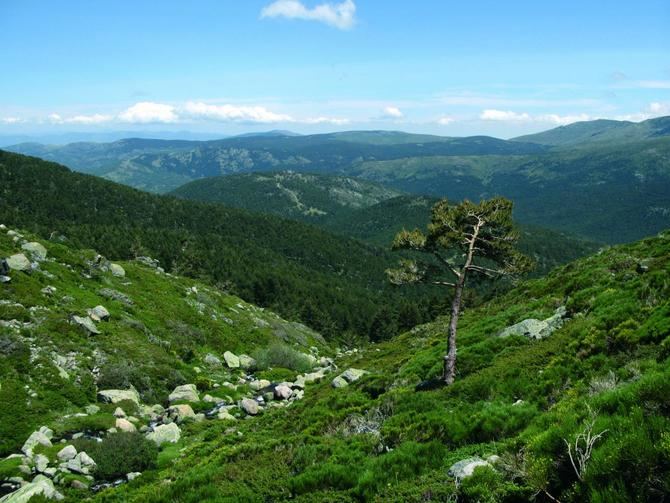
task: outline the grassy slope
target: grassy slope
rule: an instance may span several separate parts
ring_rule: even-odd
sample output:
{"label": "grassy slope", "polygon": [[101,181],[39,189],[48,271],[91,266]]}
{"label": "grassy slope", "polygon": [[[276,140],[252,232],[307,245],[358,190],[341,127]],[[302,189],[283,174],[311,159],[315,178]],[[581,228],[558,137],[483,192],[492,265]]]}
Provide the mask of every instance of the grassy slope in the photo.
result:
{"label": "grassy slope", "polygon": [[[189,433],[193,440],[172,465],[123,487],[98,495],[99,501],[186,502],[217,501],[279,501],[292,498],[296,501],[452,501],[457,493],[460,501],[547,501],[544,490],[564,502],[662,501],[670,492],[670,361],[670,234],[611,249],[560,268],[544,279],[530,281],[483,307],[466,311],[460,326],[459,374],[455,386],[416,393],[415,384],[439,375],[445,344],[446,319],[424,326],[351,357],[347,364],[373,372],[346,389],[332,389],[328,383],[307,386],[306,398],[294,407],[239,424],[232,430],[211,422],[194,426]],[[563,438],[573,439],[589,416],[588,407],[597,412],[594,433],[607,430],[596,446],[582,482],[571,468]],[[529,317],[546,318],[560,305],[566,305],[570,318],[562,328],[546,339],[534,342],[521,337],[496,338],[502,328]],[[458,486],[446,473],[451,464],[468,456],[498,454],[503,460],[494,470],[480,469]],[[373,433],[354,433],[353,424],[366,424]],[[636,271],[642,261],[649,272]]]}

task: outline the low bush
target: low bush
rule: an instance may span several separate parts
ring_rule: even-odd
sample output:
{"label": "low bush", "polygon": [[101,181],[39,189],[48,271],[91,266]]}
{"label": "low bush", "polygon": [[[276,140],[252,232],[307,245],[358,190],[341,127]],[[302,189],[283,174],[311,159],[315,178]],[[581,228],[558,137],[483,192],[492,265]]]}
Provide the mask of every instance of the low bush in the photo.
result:
{"label": "low bush", "polygon": [[304,354],[286,345],[277,343],[265,348],[257,350],[253,355],[257,363],[258,368],[263,369],[267,369],[273,367],[278,367],[290,369],[299,372],[308,372],[312,367],[310,359]]}
{"label": "low bush", "polygon": [[157,467],[158,449],[154,443],[146,439],[141,433],[117,433],[111,434],[104,438],[102,442],[80,439],[73,442],[78,451],[85,451],[96,463],[97,467],[95,471],[96,478],[104,480],[111,480],[122,477],[131,472],[140,472]]}

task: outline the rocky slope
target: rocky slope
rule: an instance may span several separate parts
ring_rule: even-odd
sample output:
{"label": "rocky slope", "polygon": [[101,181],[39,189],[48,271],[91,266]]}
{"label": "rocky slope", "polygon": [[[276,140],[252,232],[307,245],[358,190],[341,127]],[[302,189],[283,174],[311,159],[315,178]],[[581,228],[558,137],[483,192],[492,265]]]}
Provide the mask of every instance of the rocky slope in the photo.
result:
{"label": "rocky slope", "polygon": [[[112,263],[95,252],[74,249],[55,242],[39,242],[34,236],[0,225],[0,283],[0,398],[5,406],[0,413],[0,455],[7,456],[0,464],[1,493],[11,493],[0,501],[15,502],[39,492],[47,497],[80,497],[92,488],[96,490],[140,476],[136,469],[122,474],[109,469],[110,461],[92,457],[119,440],[117,434],[135,435],[133,449],[139,449],[137,442],[153,442],[165,455],[165,448],[184,438],[180,426],[186,422],[212,421],[231,422],[261,413],[266,408],[289,406],[304,395],[305,384],[316,381],[337,368],[322,337],[301,324],[287,322],[271,312],[246,303],[210,286],[166,273],[155,260],[143,256],[132,262]],[[155,464],[135,463],[136,468]]]}

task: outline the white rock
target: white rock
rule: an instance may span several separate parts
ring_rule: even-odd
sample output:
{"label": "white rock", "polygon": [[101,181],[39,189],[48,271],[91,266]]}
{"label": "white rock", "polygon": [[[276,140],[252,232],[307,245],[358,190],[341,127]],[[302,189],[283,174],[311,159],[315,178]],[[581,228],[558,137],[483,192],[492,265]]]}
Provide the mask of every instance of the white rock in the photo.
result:
{"label": "white rock", "polygon": [[131,481],[137,478],[143,474],[140,472],[133,472],[126,474],[127,481]]}
{"label": "white rock", "polygon": [[68,461],[73,458],[77,455],[77,451],[75,447],[71,445],[67,445],[67,446],[60,450],[57,454],[58,459],[64,462]]}
{"label": "white rock", "polygon": [[40,473],[43,473],[48,467],[49,461],[48,457],[42,454],[36,454],[33,459],[36,471]]}
{"label": "white rock", "polygon": [[124,400],[129,400],[137,404],[139,404],[140,401],[138,392],[134,389],[125,390],[111,389],[106,390],[98,391],[98,399],[103,402],[108,403],[116,403],[120,402]]}
{"label": "white rock", "polygon": [[274,390],[274,396],[276,399],[285,400],[291,397],[293,393],[292,389],[288,386],[284,384],[279,384],[281,385],[276,386]]}
{"label": "white rock", "polygon": [[109,269],[112,275],[116,277],[125,277],[125,269],[121,266],[118,264],[113,263],[109,265]]}
{"label": "white rock", "polygon": [[255,368],[257,363],[255,359],[245,354],[240,354],[238,358],[239,360],[239,366],[243,369],[248,370],[254,368]]}
{"label": "white rock", "polygon": [[8,265],[10,269],[20,271],[29,271],[32,267],[31,263],[28,259],[24,254],[20,253],[11,256],[6,259]]}
{"label": "white rock", "polygon": [[89,317],[94,321],[98,322],[99,321],[104,321],[109,320],[110,316],[109,312],[102,304],[88,310]]}
{"label": "white rock", "polygon": [[226,351],[223,356],[225,361],[229,368],[239,368],[240,366],[240,360],[238,356],[229,351]]}
{"label": "white rock", "polygon": [[63,499],[63,495],[56,490],[52,481],[43,475],[39,475],[34,478],[32,482],[25,485],[16,491],[6,495],[0,499],[0,503],[27,503],[32,497],[40,495],[45,497],[48,499],[54,499],[59,500]]}
{"label": "white rock", "polygon": [[181,404],[179,405],[173,405],[168,408],[168,414],[170,418],[174,419],[177,423],[181,423],[186,419],[195,419],[196,415],[191,406],[187,404]]}
{"label": "white rock", "polygon": [[173,402],[180,401],[196,402],[200,401],[199,395],[195,384],[184,384],[186,385],[177,386],[169,396],[168,398],[171,403]]}
{"label": "white rock", "polygon": [[45,247],[41,243],[37,242],[29,242],[22,245],[22,249],[28,252],[32,256],[34,260],[39,261],[44,261],[47,257],[47,251]]}
{"label": "white rock", "polygon": [[75,315],[71,317],[73,322],[78,325],[85,329],[88,334],[97,335],[101,333],[89,317],[86,318]]}
{"label": "white rock", "polygon": [[258,403],[254,400],[247,398],[245,398],[240,401],[239,407],[243,410],[249,415],[253,416],[259,414],[259,407]]}
{"label": "white rock", "polygon": [[117,418],[124,418],[127,416],[125,412],[121,407],[117,407],[114,412],[113,415]]}
{"label": "white rock", "polygon": [[117,418],[115,424],[116,428],[121,431],[129,433],[132,433],[137,431],[135,425],[128,420],[124,418]]}
{"label": "white rock", "polygon": [[34,431],[25,442],[21,449],[27,456],[32,457],[32,452],[34,448],[38,445],[42,445],[46,447],[51,447],[52,444],[50,439],[44,431]]}
{"label": "white rock", "polygon": [[146,436],[146,438],[155,442],[159,446],[165,443],[177,443],[181,436],[181,431],[176,423],[172,423],[168,424],[165,424],[155,427],[153,431],[149,432]]}
{"label": "white rock", "polygon": [[333,379],[332,383],[331,383],[334,388],[342,388],[348,386],[348,382],[343,378],[340,376],[338,376]]}

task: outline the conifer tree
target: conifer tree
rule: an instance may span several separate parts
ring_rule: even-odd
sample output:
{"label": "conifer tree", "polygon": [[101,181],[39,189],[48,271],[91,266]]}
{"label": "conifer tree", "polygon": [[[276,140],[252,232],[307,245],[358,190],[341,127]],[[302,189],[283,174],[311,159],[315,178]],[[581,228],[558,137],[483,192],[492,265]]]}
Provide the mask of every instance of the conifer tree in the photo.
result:
{"label": "conifer tree", "polygon": [[477,204],[467,200],[457,205],[450,205],[446,199],[440,201],[433,207],[427,235],[416,229],[412,231],[403,230],[396,235],[392,249],[419,252],[429,259],[424,261],[409,259],[401,260],[399,268],[386,270],[389,280],[396,285],[421,282],[448,287],[453,290],[448,337],[448,350],[444,357],[443,378],[447,385],[454,383],[456,371],[456,340],[458,321],[462,306],[463,292],[470,273],[487,278],[513,277],[531,269],[532,261],[517,250],[515,246],[519,237],[512,219],[513,202],[501,197],[496,197]]}

